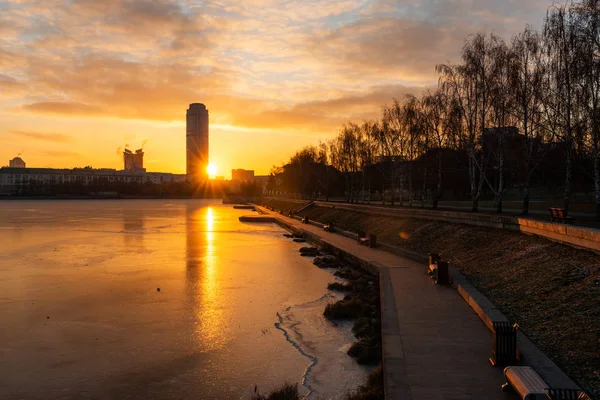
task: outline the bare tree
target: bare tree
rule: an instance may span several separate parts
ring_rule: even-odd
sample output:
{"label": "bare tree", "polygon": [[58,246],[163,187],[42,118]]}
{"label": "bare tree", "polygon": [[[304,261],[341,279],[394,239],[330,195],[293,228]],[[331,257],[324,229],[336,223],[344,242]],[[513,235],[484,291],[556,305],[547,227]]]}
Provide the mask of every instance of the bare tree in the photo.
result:
{"label": "bare tree", "polygon": [[565,152],[565,172],[563,206],[568,213],[571,201],[572,164],[575,134],[578,122],[577,97],[577,78],[578,74],[577,65],[577,49],[579,40],[578,29],[571,1],[565,4],[555,4],[547,11],[543,32],[543,47],[546,65],[546,71],[543,88],[544,109],[546,113],[547,126],[555,137],[560,138]]}
{"label": "bare tree", "polygon": [[441,76],[440,83],[446,95],[450,96],[460,113],[463,125],[458,134],[458,138],[462,147],[466,150],[469,156],[468,168],[472,203],[472,211],[477,211],[486,172],[487,164],[484,153],[481,148],[481,143],[483,131],[487,126],[491,105],[491,80],[493,64],[492,53],[492,45],[497,39],[493,34],[489,38],[482,34],[477,34],[464,44],[462,55],[463,64],[453,66],[440,64],[435,68]]}
{"label": "bare tree", "polygon": [[589,140],[593,162],[595,198],[596,219],[600,221],[600,0],[584,0],[582,3],[575,5],[575,15],[580,39],[576,50],[580,80],[580,102],[585,114],[585,124],[589,133]]}
{"label": "bare tree", "polygon": [[490,78],[491,110],[490,118],[494,126],[494,129],[483,130],[488,133],[484,138],[484,147],[490,147],[481,149],[488,154],[487,159],[492,162],[497,179],[493,185],[484,173],[489,189],[495,194],[495,203],[498,213],[502,213],[502,202],[505,189],[504,178],[506,145],[508,137],[514,132],[509,127],[511,120],[510,110],[513,104],[510,83],[514,66],[514,58],[513,54],[503,40],[497,37],[491,37],[492,45],[490,51],[492,59],[492,66]]}
{"label": "bare tree", "polygon": [[[406,136],[403,132],[405,125],[403,109],[402,104],[395,98],[391,106],[385,106],[383,110],[383,119],[384,123],[387,127],[386,133],[387,137],[386,141],[388,145],[389,155],[392,164],[390,173],[391,193],[391,205],[394,205],[394,197],[396,189],[396,181],[400,186],[400,205],[403,205],[404,179],[403,157],[404,157],[406,145]],[[399,169],[397,164],[401,164]]]}
{"label": "bare tree", "polygon": [[544,155],[542,144],[546,138],[548,131],[544,124],[542,108],[542,81],[544,73],[544,66],[542,62],[541,41],[539,34],[527,26],[523,32],[513,38],[511,44],[511,49],[513,56],[513,67],[510,84],[510,94],[514,99],[512,107],[512,112],[518,128],[523,135],[523,155],[521,159],[524,171],[523,186],[523,197],[522,214],[526,216],[529,212],[530,189],[532,176],[538,167]]}

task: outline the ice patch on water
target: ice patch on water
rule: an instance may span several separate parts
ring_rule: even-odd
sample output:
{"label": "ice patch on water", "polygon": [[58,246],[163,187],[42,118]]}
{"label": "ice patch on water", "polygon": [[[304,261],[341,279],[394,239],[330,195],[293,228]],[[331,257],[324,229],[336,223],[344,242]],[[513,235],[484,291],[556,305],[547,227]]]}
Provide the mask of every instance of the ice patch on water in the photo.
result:
{"label": "ice patch on water", "polygon": [[282,331],[287,341],[310,361],[302,378],[302,384],[308,392],[306,399],[342,399],[349,392],[354,390],[365,381],[370,368],[358,365],[346,352],[355,340],[351,330],[353,325],[352,321],[334,323],[326,319],[323,314],[326,305],[340,299],[342,295],[331,292],[315,301],[294,306],[288,308],[278,314],[279,322],[274,325]]}

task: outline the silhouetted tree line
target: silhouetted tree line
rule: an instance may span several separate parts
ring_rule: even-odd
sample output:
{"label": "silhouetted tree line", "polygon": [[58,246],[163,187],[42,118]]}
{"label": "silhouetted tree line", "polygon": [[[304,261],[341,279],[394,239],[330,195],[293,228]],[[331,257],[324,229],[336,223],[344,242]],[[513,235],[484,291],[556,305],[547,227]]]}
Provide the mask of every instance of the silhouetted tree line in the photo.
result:
{"label": "silhouetted tree line", "polygon": [[562,190],[563,208],[570,209],[573,187],[587,191],[592,186],[595,194],[596,212],[600,214],[600,0],[584,0],[552,5],[548,10],[540,32],[528,26],[508,42],[497,36],[479,33],[468,37],[461,51],[461,62],[455,65],[443,64],[435,66],[439,75],[438,88],[419,97],[411,95],[383,107],[381,119],[360,124],[346,123],[332,140],[300,150],[286,165],[273,169],[267,190],[274,193],[281,192],[306,197],[345,195],[347,202],[361,201],[377,192],[385,201],[409,204],[431,202],[436,209],[441,197],[470,198],[473,211],[477,211],[481,197],[493,198],[498,212],[502,211],[503,200],[508,188],[522,189],[522,213],[528,214],[531,187],[542,187],[548,190]]}

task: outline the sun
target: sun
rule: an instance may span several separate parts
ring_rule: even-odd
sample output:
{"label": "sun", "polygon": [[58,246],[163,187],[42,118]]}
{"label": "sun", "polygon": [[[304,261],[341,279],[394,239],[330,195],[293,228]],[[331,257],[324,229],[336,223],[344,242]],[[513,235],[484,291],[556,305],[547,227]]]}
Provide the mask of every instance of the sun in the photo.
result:
{"label": "sun", "polygon": [[210,163],[206,168],[206,171],[209,176],[213,177],[216,175],[217,171],[217,167],[214,163]]}

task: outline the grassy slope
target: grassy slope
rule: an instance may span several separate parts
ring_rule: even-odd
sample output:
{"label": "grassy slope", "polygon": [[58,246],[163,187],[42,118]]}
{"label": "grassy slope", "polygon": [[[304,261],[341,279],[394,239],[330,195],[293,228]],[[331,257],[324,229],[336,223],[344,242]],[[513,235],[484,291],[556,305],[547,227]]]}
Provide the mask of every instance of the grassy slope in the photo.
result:
{"label": "grassy slope", "polygon": [[279,211],[285,211],[294,210],[308,203],[308,201],[298,200],[276,199],[270,199],[265,202],[266,206],[271,207]]}
{"label": "grassy slope", "polygon": [[379,241],[400,246],[426,254],[430,252],[439,252],[463,273],[513,321],[518,322],[524,332],[577,382],[596,398],[600,397],[600,256],[594,253],[577,249],[534,236],[496,229],[421,220],[371,216],[362,212],[317,207],[313,207],[299,213],[317,221],[326,222],[332,221],[340,228],[355,232],[363,230],[377,235]]}

